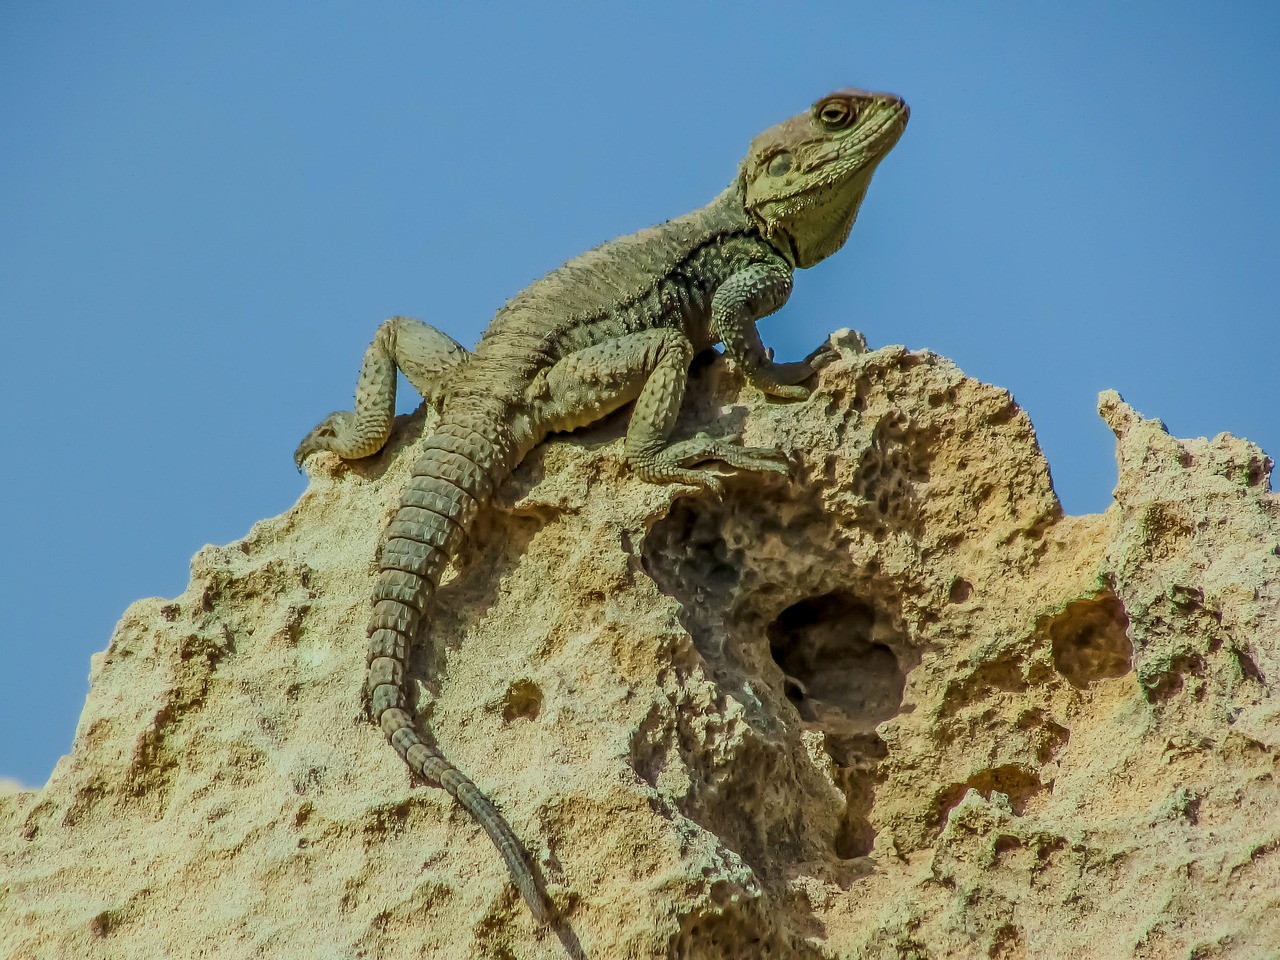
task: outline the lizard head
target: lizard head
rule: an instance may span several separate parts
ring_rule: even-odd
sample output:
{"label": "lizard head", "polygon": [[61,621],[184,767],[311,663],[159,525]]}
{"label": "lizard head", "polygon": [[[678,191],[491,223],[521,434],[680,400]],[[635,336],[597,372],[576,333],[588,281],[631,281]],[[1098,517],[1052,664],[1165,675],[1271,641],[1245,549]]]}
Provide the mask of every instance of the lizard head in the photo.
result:
{"label": "lizard head", "polygon": [[809,111],[775,125],[754,138],[738,176],[747,213],[766,238],[797,267],[810,267],[838,250],[847,239],[876,166],[897,142],[906,126],[910,111],[901,97],[845,87],[818,100]]}

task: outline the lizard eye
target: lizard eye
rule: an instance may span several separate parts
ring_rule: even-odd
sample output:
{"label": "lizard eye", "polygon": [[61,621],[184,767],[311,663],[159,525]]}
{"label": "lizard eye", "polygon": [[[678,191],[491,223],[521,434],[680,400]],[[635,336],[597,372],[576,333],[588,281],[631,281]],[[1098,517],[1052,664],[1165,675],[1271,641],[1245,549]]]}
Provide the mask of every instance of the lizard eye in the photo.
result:
{"label": "lizard eye", "polygon": [[784,151],[772,157],[768,162],[766,167],[766,171],[769,176],[776,177],[783,176],[791,170],[793,163],[792,153]]}
{"label": "lizard eye", "polygon": [[826,127],[833,130],[850,126],[857,118],[857,111],[847,100],[835,99],[819,104],[815,111],[817,119]]}

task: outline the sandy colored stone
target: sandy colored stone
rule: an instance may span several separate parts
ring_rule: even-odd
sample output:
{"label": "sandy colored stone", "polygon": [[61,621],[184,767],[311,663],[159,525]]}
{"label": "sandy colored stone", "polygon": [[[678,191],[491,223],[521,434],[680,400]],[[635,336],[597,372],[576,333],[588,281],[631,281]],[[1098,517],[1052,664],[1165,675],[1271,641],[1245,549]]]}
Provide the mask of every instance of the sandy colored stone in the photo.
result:
{"label": "sandy colored stone", "polygon": [[683,424],[793,451],[793,479],[737,476],[719,501],[637,481],[619,462],[624,415],[538,449],[501,491],[438,597],[429,636],[411,660],[424,710],[445,753],[487,790],[531,849],[569,921],[559,936],[535,926],[485,835],[442,791],[410,783],[407,770],[362,714],[364,623],[379,533],[396,504],[425,415],[402,418],[387,453],[349,467],[323,454],[299,503],[234,544],[200,550],[183,596],[135,602],[91,667],[91,689],[72,747],[42,791],[0,792],[0,956],[7,958],[602,958],[1273,958],[1280,955],[1280,501],[1269,490],[1270,460],[1254,445],[1230,436],[1179,441],[1107,392],[1099,410],[1118,438],[1116,503],[1103,515],[1064,517],[1027,417],[1006,392],[966,378],[946,359],[892,347],[839,360],[806,403],[768,403],[719,360],[696,371]]}

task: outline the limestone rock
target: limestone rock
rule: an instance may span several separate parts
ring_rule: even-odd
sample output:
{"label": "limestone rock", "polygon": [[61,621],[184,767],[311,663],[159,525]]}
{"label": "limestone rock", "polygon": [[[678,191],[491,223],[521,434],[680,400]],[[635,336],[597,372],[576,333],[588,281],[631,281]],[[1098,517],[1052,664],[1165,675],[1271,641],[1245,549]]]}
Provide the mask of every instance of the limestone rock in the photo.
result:
{"label": "limestone rock", "polygon": [[425,414],[401,419],[388,452],[352,466],[318,455],[310,488],[287,514],[258,523],[241,542],[200,551],[182,597],[134,603],[91,668],[92,686],[73,746],[43,790],[0,794],[0,955],[9,958],[663,958],[1275,957],[1280,938],[1280,502],[1269,490],[1270,459],[1243,439],[1177,440],[1108,392],[1099,409],[1119,440],[1116,503],[1103,515],[1064,517],[1029,421],[1007,392],[967,379],[948,360],[894,346],[865,354],[852,336],[808,402],[768,403],[718,360],[697,369],[681,429],[704,429],[792,452],[793,477],[732,477],[720,501],[638,481],[619,462],[625,415],[540,448],[502,489],[436,600],[432,623],[412,662],[422,711],[447,755],[489,792],[533,852],[568,923],[558,934],[536,927],[488,840],[442,791],[417,784],[362,713],[364,623],[379,532],[395,506]]}

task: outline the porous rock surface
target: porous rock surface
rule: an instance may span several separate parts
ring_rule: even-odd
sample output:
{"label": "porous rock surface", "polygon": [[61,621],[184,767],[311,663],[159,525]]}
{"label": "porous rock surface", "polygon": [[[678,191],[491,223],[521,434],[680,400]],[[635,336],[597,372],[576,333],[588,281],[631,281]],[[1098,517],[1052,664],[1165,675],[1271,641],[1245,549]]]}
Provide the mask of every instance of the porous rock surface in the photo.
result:
{"label": "porous rock surface", "polygon": [[945,358],[893,347],[841,358],[806,403],[768,403],[719,359],[696,370],[682,425],[792,451],[793,478],[736,476],[720,500],[638,481],[619,462],[625,415],[538,449],[499,493],[436,601],[433,622],[412,661],[419,701],[445,753],[489,792],[530,847],[567,921],[557,932],[537,928],[487,838],[442,791],[417,784],[362,713],[364,626],[379,532],[393,510],[427,414],[402,419],[386,453],[351,466],[320,454],[299,503],[229,546],[202,549],[182,597],[134,603],[91,668],[92,686],[73,745],[43,789],[0,797],[0,956],[7,958],[692,958],[1244,958],[1280,956],[1280,516],[1265,454],[1243,439],[1177,440],[1108,392],[1099,410],[1118,438],[1116,502],[1103,515],[1064,517],[1028,418],[1005,391],[968,379]]}

